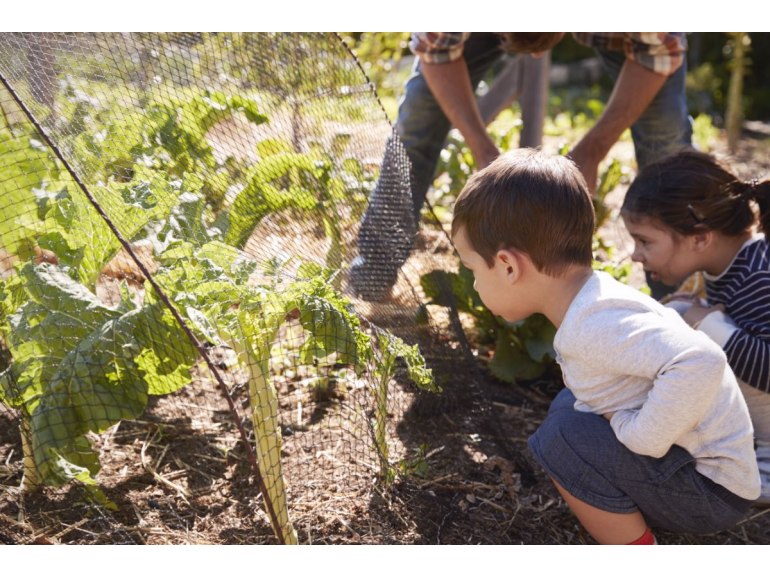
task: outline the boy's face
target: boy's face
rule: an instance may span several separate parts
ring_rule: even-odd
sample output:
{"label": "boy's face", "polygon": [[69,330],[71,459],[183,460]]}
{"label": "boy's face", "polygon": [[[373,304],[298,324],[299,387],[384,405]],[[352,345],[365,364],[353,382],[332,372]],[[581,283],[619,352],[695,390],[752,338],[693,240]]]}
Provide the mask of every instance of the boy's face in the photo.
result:
{"label": "boy's face", "polygon": [[697,270],[695,263],[695,256],[688,237],[678,238],[670,231],[657,227],[649,219],[633,220],[624,216],[625,226],[633,238],[635,245],[631,260],[641,263],[645,271],[649,273],[652,280],[661,282],[670,286],[677,286]]}
{"label": "boy's face", "polygon": [[[460,228],[452,239],[463,263],[474,275],[475,280],[474,287],[486,307],[494,314],[501,317],[510,322],[515,322],[531,314],[517,310],[516,304],[521,300],[516,297],[511,275],[511,268],[503,259],[496,255],[493,267],[489,267],[483,257],[472,248],[465,234],[464,228]],[[501,251],[498,255],[502,253],[511,254],[507,251]],[[517,277],[519,273],[514,273]]]}

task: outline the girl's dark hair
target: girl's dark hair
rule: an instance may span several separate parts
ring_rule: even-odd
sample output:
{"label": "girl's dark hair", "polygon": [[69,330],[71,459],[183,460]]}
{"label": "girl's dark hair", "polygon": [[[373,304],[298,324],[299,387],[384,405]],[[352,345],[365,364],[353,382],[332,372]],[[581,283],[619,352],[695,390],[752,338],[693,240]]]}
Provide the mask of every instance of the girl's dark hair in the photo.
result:
{"label": "girl's dark hair", "polygon": [[622,209],[627,218],[648,218],[657,219],[680,234],[689,235],[704,231],[717,231],[728,236],[736,236],[751,228],[757,217],[750,203],[755,202],[758,207],[762,232],[770,232],[770,180],[766,179],[761,182],[754,180],[742,181],[720,162],[708,154],[688,150],[671,155],[644,168],[634,181],[627,192]]}

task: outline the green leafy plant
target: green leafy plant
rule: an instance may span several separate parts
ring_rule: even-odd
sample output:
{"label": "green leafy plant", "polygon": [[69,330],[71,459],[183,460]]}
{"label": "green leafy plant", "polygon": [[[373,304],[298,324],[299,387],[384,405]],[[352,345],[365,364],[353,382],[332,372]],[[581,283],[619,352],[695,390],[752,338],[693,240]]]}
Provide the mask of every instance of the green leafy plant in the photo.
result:
{"label": "green leafy plant", "polygon": [[136,418],[144,409],[149,394],[167,394],[190,380],[187,371],[195,358],[195,351],[169,314],[153,301],[137,308],[124,288],[120,305],[114,309],[103,306],[92,292],[56,265],[45,263],[39,265],[29,262],[20,268],[17,283],[25,302],[10,316],[3,335],[14,361],[2,376],[1,400],[6,405],[21,409],[25,423],[25,472],[28,479],[58,486],[74,479],[90,483],[99,469],[98,457],[92,450],[86,432],[102,432],[122,419]]}
{"label": "green leafy plant", "polygon": [[[544,315],[536,314],[515,323],[510,323],[499,317],[494,316],[484,305],[474,287],[474,274],[461,264],[458,273],[435,270],[421,277],[422,287],[431,304],[456,308],[458,312],[468,314],[473,318],[475,335],[478,344],[493,346],[493,352],[488,367],[491,373],[501,380],[512,383],[540,378],[554,368],[556,355],[553,346],[556,328]],[[594,269],[608,273],[620,282],[627,283],[631,273],[631,264],[620,265],[609,260],[604,262],[594,261]]]}
{"label": "green leafy plant", "polygon": [[431,370],[426,367],[424,359],[419,352],[417,345],[409,346],[399,338],[386,332],[382,331],[377,333],[377,342],[380,356],[375,357],[376,365],[374,375],[378,383],[376,391],[375,418],[375,444],[380,455],[381,467],[381,477],[387,482],[393,481],[396,471],[388,461],[388,448],[386,434],[387,413],[389,384],[396,369],[396,361],[401,358],[405,363],[407,372],[413,383],[421,389],[437,392],[441,389],[436,384]]}
{"label": "green leafy plant", "polygon": [[[121,301],[114,309],[102,305],[90,289],[57,265],[27,263],[19,267],[19,274],[0,286],[3,322],[0,326],[14,361],[0,376],[0,401],[23,412],[26,483],[60,485],[75,479],[92,485],[100,465],[86,434],[103,432],[121,420],[137,418],[144,410],[149,396],[170,394],[191,381],[189,371],[199,354],[158,296],[148,286],[145,302],[137,306],[124,283]],[[270,378],[271,352],[282,324],[296,312],[307,337],[299,355],[305,365],[334,355],[336,362],[363,372],[373,360],[376,385],[372,392],[376,409],[376,435],[384,470],[388,470],[385,428],[387,389],[398,357],[405,361],[409,374],[418,386],[435,390],[434,380],[417,349],[384,332],[378,333],[376,349],[347,302],[330,285],[333,275],[328,272],[284,285],[250,286],[247,281],[257,264],[243,259],[238,251],[216,240],[197,249],[192,243],[175,241],[162,253],[156,279],[202,342],[234,347],[239,362],[250,375],[249,392],[258,461],[277,517],[275,529],[290,544],[297,538],[288,516],[285,483],[281,469],[277,392]],[[316,265],[301,267],[302,274],[318,272]]]}
{"label": "green leafy plant", "polygon": [[427,458],[429,457],[430,444],[423,444],[418,447],[410,450],[408,455],[397,463],[395,468],[398,474],[404,477],[415,476],[423,478],[427,476],[428,468]]}
{"label": "green leafy plant", "polygon": [[34,238],[42,232],[41,221],[44,217],[49,199],[55,198],[59,190],[71,182],[61,174],[56,163],[37,133],[25,125],[13,129],[8,126],[0,128],[0,156],[3,160],[3,167],[0,174],[3,184],[3,193],[0,197],[0,214],[4,215],[0,223],[0,245],[7,253],[15,255],[24,260],[34,256]]}
{"label": "green leafy plant", "polygon": [[267,122],[267,117],[261,113],[256,102],[239,94],[205,91],[186,98],[160,97],[156,96],[141,107],[126,107],[125,102],[116,102],[110,106],[91,98],[80,98],[77,106],[67,116],[69,124],[77,123],[78,111],[84,106],[87,110],[88,126],[83,125],[80,130],[70,128],[63,144],[73,150],[77,165],[88,167],[84,172],[90,183],[115,181],[128,182],[135,179],[135,172],[140,166],[157,171],[167,180],[184,179],[191,174],[199,175],[199,189],[193,192],[202,192],[214,213],[221,210],[228,187],[243,176],[244,166],[231,157],[226,162],[218,162],[207,136],[208,132],[217,124],[237,114],[242,114],[250,123],[257,125]]}
{"label": "green leafy plant", "polygon": [[317,145],[311,153],[292,153],[290,143],[273,140],[263,141],[258,148],[261,158],[259,165],[249,174],[246,185],[233,201],[232,208],[219,220],[227,222],[224,240],[233,246],[244,247],[255,228],[267,215],[295,208],[299,217],[313,219],[321,223],[326,236],[330,241],[325,264],[328,269],[341,269],[344,258],[342,235],[343,225],[361,215],[355,211],[345,219],[341,207],[356,193],[364,175],[363,167],[355,159],[342,159],[341,154],[350,138],[348,134],[338,134],[330,147],[325,153]]}
{"label": "green leafy plant", "polygon": [[[169,91],[174,97],[141,96],[138,106],[90,96],[84,87],[70,84],[58,95],[64,136],[62,144],[91,192],[129,242],[151,244],[158,269],[154,277],[200,342],[233,347],[241,368],[250,375],[249,394],[258,458],[275,511],[274,528],[289,544],[297,541],[286,507],[286,489],[281,468],[277,392],[270,375],[270,361],[282,324],[296,315],[306,336],[298,357],[307,365],[322,360],[360,372],[371,371],[378,386],[371,388],[376,444],[386,480],[391,480],[385,431],[387,386],[402,361],[417,386],[437,390],[418,350],[384,331],[369,337],[348,303],[337,291],[343,259],[342,227],[361,216],[348,200],[363,200],[376,175],[343,153],[351,136],[340,133],[331,144],[312,143],[310,152],[298,153],[296,145],[269,139],[259,144],[256,167],[234,159],[218,160],[207,137],[211,129],[237,112],[253,124],[268,122],[252,98],[220,92]],[[117,304],[106,306],[96,296],[97,280],[123,246],[29,124],[4,123],[0,128],[1,179],[9,186],[0,197],[1,212],[14,215],[0,222],[0,245],[15,263],[11,275],[0,282],[0,402],[21,411],[25,486],[60,485],[76,480],[93,486],[101,465],[89,438],[123,420],[139,417],[151,395],[167,395],[190,383],[190,369],[198,360],[198,352],[166,305],[147,282],[139,299],[123,282]],[[274,272],[266,285],[253,286],[250,278],[258,266],[240,251],[265,215],[294,208],[305,218],[316,219],[330,241],[325,268],[305,262],[290,282],[280,262],[265,263]],[[33,258],[44,249],[52,262]],[[225,41],[206,36],[205,42]]]}
{"label": "green leafy plant", "polygon": [[[489,364],[490,371],[501,380],[514,383],[520,380],[531,380],[540,377],[552,366],[555,355],[552,345],[555,328],[543,315],[537,315],[515,323],[508,323],[499,317],[495,317],[484,305],[473,287],[474,279],[473,274],[461,264],[459,272],[434,271],[422,277],[421,282],[424,291],[431,304],[446,306],[456,306],[458,311],[472,316],[477,337],[480,344],[494,344],[494,353]],[[451,287],[451,296],[442,287]]]}

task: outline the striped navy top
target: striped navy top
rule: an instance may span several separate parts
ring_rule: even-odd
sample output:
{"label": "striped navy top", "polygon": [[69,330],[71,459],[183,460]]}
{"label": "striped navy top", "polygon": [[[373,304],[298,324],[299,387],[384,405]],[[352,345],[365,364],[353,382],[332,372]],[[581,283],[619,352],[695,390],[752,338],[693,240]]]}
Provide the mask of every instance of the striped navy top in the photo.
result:
{"label": "striped navy top", "polygon": [[751,386],[770,394],[770,245],[764,235],[760,235],[747,243],[739,252],[733,262],[723,274],[716,278],[706,275],[706,286],[707,298],[710,305],[724,304],[727,314],[739,328],[730,337],[724,347],[728,361],[736,376]]}

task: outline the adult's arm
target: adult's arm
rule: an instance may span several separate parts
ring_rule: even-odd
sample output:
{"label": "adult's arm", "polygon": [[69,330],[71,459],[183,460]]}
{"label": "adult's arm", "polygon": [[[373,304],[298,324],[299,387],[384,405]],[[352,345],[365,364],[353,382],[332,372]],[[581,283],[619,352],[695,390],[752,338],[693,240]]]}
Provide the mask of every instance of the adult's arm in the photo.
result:
{"label": "adult's arm", "polygon": [[667,76],[656,72],[630,59],[626,59],[622,67],[606,108],[594,126],[573,149],[570,156],[583,173],[590,191],[594,192],[596,186],[598,165],[621,135],[625,129],[629,128],[642,114],[653,100],[666,81]]}
{"label": "adult's arm", "polygon": [[479,168],[484,168],[499,155],[499,151],[488,134],[477,105],[467,65],[464,57],[449,62],[433,63],[421,61],[422,72],[431,91],[449,120],[463,135],[474,157]]}
{"label": "adult's arm", "polygon": [[625,61],[605,112],[595,126],[573,150],[572,157],[581,168],[591,191],[595,189],[598,163],[603,159],[625,129],[631,126],[641,115],[657,94],[667,78],[672,75],[682,66],[687,46],[684,33],[676,32],[625,32],[619,38],[616,33],[573,33],[578,42],[597,48],[612,50],[624,50]]}

